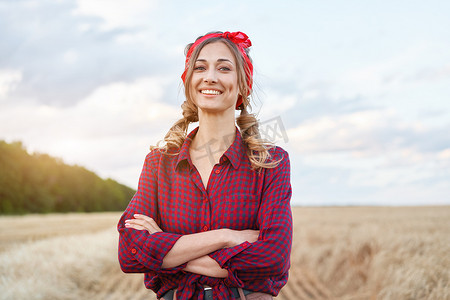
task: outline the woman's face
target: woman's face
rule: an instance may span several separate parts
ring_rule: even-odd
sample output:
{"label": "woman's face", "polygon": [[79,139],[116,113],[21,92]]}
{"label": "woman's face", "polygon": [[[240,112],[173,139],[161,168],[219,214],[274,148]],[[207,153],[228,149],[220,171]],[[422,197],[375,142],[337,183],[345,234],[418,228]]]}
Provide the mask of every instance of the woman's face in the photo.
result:
{"label": "woman's face", "polygon": [[200,52],[198,57],[195,62],[190,84],[191,94],[195,103],[201,111],[213,113],[218,113],[231,110],[234,114],[236,104],[238,96],[238,82],[236,61],[232,52],[224,43],[219,41],[204,46]]}

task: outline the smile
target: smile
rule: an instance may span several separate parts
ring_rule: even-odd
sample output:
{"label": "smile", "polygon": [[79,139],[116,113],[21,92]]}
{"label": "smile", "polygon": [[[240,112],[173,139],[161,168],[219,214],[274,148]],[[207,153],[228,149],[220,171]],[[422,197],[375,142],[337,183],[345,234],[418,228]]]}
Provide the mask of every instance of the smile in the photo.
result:
{"label": "smile", "polygon": [[215,90],[202,90],[200,91],[202,94],[213,95],[220,95],[222,92]]}

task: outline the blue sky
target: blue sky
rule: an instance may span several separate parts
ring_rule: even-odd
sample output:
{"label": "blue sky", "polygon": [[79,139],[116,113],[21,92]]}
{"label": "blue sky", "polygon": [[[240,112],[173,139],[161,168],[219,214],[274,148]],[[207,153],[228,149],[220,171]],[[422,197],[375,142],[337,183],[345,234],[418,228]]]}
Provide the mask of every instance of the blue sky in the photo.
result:
{"label": "blue sky", "polygon": [[309,1],[173,1],[145,0],[114,1],[98,0],[22,1],[0,1],[0,138],[8,141],[21,140],[30,151],[45,152],[61,158],[68,163],[82,165],[104,177],[111,177],[132,187],[136,187],[143,160],[150,146],[162,138],[171,124],[180,116],[180,105],[184,99],[180,77],[184,64],[184,46],[208,31],[242,31],[248,34],[253,43],[251,54],[254,61],[256,87],[253,108],[263,123],[276,118],[285,128],[285,136],[276,141],[290,153],[292,167],[293,205],[395,205],[450,204],[450,22],[448,1]]}

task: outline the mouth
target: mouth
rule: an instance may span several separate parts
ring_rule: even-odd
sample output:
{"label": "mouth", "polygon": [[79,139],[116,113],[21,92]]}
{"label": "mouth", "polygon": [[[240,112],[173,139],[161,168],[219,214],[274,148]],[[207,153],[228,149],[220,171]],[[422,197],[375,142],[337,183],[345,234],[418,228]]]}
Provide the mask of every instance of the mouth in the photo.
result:
{"label": "mouth", "polygon": [[206,90],[200,90],[201,93],[205,95],[218,95],[222,94],[222,92],[218,90],[204,89]]}

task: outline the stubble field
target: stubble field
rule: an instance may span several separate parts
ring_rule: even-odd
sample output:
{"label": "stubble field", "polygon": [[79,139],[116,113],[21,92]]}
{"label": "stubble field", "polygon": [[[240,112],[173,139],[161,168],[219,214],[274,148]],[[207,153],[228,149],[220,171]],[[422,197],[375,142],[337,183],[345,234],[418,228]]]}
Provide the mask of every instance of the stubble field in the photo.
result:
{"label": "stubble field", "polygon": [[[450,206],[438,207],[401,207],[293,208],[295,227],[289,282],[276,299],[432,299],[441,300],[450,299]],[[98,213],[94,214],[59,214],[0,217],[0,299],[156,299],[153,293],[145,289],[142,274],[122,274],[117,261],[117,244],[118,236],[115,227],[121,213]]]}

